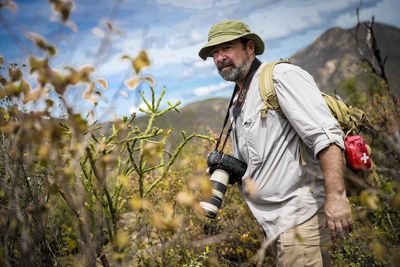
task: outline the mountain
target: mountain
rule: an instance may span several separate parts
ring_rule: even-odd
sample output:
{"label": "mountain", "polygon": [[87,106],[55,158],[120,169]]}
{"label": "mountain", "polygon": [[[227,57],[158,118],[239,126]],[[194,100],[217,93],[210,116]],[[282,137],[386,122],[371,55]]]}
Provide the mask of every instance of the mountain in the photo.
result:
{"label": "mountain", "polygon": [[[297,53],[290,58],[291,62],[300,66],[311,73],[322,91],[329,92],[333,92],[340,82],[351,77],[355,77],[361,80],[363,71],[360,62],[360,58],[361,52],[366,58],[371,59],[371,49],[367,47],[367,39],[372,37],[367,34],[367,29],[364,23],[361,23],[359,28],[355,27],[350,29],[333,28],[325,32],[310,45]],[[389,25],[378,23],[374,23],[373,29],[382,58],[387,57],[386,66],[387,76],[394,91],[400,93],[400,29]]]}

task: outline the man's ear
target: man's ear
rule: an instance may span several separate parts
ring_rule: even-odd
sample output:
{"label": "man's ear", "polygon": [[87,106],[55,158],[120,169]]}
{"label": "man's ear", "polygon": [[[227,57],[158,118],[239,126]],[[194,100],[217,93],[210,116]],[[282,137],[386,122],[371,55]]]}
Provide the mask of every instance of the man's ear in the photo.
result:
{"label": "man's ear", "polygon": [[250,54],[254,54],[255,52],[255,42],[252,40],[248,40],[246,49],[248,50],[246,51]]}

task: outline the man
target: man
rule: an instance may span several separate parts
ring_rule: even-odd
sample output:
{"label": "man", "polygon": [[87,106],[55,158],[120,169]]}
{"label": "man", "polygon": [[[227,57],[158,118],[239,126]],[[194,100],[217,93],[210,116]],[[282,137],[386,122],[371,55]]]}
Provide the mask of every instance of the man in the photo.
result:
{"label": "man", "polygon": [[[258,87],[259,83],[260,62],[255,56],[264,53],[264,41],[256,34],[251,32],[248,26],[242,22],[233,20],[226,20],[212,26],[208,35],[208,42],[199,50],[199,55],[204,61],[208,57],[212,57],[219,73],[225,80],[235,82],[237,94],[247,89],[240,113],[236,118],[231,135],[235,157],[247,163],[248,167],[241,184],[246,184],[246,179],[251,179],[257,189],[256,196],[243,195],[250,209],[265,232],[267,240],[274,241],[273,246],[276,256],[277,266],[329,266],[331,261],[325,245],[352,229],[351,207],[346,196],[343,174],[344,165],[342,156],[343,140],[340,127],[329,111],[311,75],[297,66],[284,63],[276,65],[273,71],[274,85],[283,114],[275,110],[269,110],[266,117],[260,114],[264,106]],[[302,164],[301,153],[306,159],[306,164]],[[240,98],[236,96],[236,103]]]}

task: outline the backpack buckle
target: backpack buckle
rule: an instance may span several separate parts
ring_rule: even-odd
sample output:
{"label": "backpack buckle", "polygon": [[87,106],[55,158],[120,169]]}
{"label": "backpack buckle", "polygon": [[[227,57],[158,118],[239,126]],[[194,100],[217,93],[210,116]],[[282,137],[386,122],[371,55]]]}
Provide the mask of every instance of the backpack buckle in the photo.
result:
{"label": "backpack buckle", "polygon": [[268,108],[265,108],[261,110],[261,119],[266,119],[268,114]]}

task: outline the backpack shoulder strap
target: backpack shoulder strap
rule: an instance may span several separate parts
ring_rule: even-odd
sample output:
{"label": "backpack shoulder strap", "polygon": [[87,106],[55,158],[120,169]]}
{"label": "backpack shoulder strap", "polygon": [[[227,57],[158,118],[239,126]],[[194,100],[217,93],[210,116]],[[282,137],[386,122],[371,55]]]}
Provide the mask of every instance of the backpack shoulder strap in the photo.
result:
{"label": "backpack shoulder strap", "polygon": [[279,104],[278,100],[274,86],[272,76],[274,67],[278,64],[283,63],[291,63],[287,60],[282,60],[278,61],[271,62],[263,66],[260,72],[259,81],[259,87],[260,95],[266,107],[261,111],[262,118],[266,118],[269,109],[275,110],[282,113]]}
{"label": "backpack shoulder strap", "polygon": [[324,93],[322,93],[322,95],[326,103],[329,108],[331,113],[339,123],[342,129],[346,129],[345,136],[347,136],[349,132],[347,132],[348,129],[348,131],[352,131],[352,127],[353,128],[349,119],[349,108],[346,104],[332,96]]}
{"label": "backpack shoulder strap", "polygon": [[[275,110],[284,116],[279,104],[276,92],[274,87],[272,73],[273,75],[273,70],[276,65],[282,63],[290,63],[290,61],[281,59],[282,60],[269,63],[263,66],[260,72],[259,83],[259,87],[260,95],[264,103],[265,107],[261,111],[261,118],[266,118],[268,113],[269,109]],[[304,143],[300,140],[299,145],[300,143],[300,163],[302,166],[307,165],[305,154],[305,150]]]}

